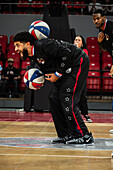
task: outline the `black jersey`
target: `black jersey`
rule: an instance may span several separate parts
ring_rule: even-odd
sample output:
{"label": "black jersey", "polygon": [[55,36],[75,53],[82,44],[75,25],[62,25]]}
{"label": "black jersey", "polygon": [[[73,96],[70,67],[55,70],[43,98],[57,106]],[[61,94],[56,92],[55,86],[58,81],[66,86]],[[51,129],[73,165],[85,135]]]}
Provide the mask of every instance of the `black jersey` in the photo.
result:
{"label": "black jersey", "polygon": [[109,51],[107,52],[111,55],[112,59],[112,64],[113,62],[113,21],[109,21],[109,19],[106,24],[106,26],[104,30],[99,29],[99,32],[103,32],[105,36],[104,40],[100,43],[99,44],[100,47],[104,50]]}
{"label": "black jersey", "polygon": [[79,48],[70,43],[59,40],[53,40],[46,38],[48,39],[44,39],[36,41],[35,40],[34,47],[34,60],[39,64],[41,69],[43,72],[44,73],[52,73],[57,71],[58,72],[62,74],[64,74],[68,68],[73,68],[71,67],[79,66],[80,64],[80,59],[82,54],[83,56],[84,52]]}

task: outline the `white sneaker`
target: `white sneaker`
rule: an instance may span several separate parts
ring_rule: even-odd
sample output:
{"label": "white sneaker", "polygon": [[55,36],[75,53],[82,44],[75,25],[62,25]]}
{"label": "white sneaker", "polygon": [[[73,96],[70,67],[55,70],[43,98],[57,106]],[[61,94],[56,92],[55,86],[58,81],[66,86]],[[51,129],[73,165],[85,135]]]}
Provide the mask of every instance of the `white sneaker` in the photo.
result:
{"label": "white sneaker", "polygon": [[113,133],[113,129],[112,129],[108,132]]}

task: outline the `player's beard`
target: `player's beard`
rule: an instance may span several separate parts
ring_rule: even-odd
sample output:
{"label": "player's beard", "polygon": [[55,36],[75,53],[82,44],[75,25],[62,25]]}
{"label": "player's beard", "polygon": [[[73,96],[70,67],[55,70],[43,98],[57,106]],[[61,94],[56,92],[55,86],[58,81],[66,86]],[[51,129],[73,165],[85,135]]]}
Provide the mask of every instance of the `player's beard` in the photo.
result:
{"label": "player's beard", "polygon": [[28,52],[27,49],[23,49],[23,60],[26,60],[28,56]]}

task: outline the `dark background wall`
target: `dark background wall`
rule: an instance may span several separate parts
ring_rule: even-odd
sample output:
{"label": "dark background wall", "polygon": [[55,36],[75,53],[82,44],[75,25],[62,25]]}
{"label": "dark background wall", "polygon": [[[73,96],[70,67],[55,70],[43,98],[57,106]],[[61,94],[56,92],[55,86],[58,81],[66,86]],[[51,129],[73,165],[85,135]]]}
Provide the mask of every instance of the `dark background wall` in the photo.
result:
{"label": "dark background wall", "polygon": [[[22,14],[18,15],[16,14],[0,14],[0,20],[1,24],[0,29],[0,34],[7,35],[8,37],[17,33],[18,32],[26,30],[28,30],[31,23],[36,20],[41,20],[43,19],[43,15],[25,14],[24,15]],[[69,15],[68,18],[69,18],[69,22],[70,28],[75,28],[77,34],[82,34],[85,38],[91,36],[97,36],[98,32],[98,30],[94,27],[92,19],[92,16],[87,16],[89,15],[84,16],[78,15]],[[113,16],[112,17],[108,17],[113,20]],[[64,26],[65,28],[65,25]]]}

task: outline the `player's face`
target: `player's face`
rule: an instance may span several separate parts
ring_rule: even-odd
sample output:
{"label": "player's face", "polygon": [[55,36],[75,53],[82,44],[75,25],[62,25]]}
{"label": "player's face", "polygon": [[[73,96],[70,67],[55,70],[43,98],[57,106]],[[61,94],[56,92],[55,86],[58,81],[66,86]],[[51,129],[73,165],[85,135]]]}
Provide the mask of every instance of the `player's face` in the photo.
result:
{"label": "player's face", "polygon": [[82,46],[82,38],[79,36],[77,36],[74,41],[74,43],[77,47],[81,48]]}
{"label": "player's face", "polygon": [[105,16],[102,17],[100,13],[96,14],[93,14],[93,22],[96,28],[101,28],[103,25],[105,21]]}
{"label": "player's face", "polygon": [[28,43],[22,43],[19,41],[15,42],[14,41],[15,50],[18,54],[19,53],[21,58],[23,59],[24,55],[24,53],[25,53],[29,54],[28,53],[26,45]]}

